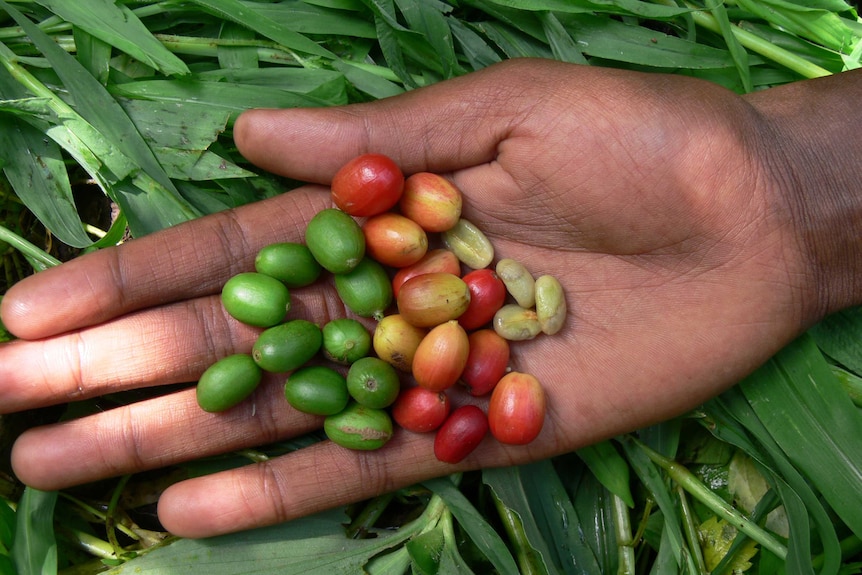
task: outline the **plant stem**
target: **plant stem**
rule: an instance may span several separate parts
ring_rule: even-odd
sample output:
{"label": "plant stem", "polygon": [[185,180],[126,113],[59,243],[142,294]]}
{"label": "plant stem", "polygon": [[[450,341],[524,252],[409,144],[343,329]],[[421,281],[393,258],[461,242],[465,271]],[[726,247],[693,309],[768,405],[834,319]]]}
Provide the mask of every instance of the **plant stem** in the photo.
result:
{"label": "plant stem", "polygon": [[699,573],[703,575],[708,575],[709,571],[706,566],[702,551],[695,517],[690,506],[685,492],[681,486],[677,484],[677,492],[680,503],[682,518],[682,524],[687,543]]}
{"label": "plant stem", "polygon": [[38,271],[59,265],[61,262],[35,245],[16,234],[4,226],[0,225],[0,241],[5,242],[22,253],[29,258],[41,264]]}
{"label": "plant stem", "polygon": [[346,536],[352,539],[355,539],[372,528],[394,497],[394,493],[388,493],[381,496],[376,497],[367,504],[350,524],[346,529]]}
{"label": "plant stem", "polygon": [[636,571],[636,564],[634,548],[636,540],[633,538],[631,520],[629,510],[625,502],[618,496],[612,495],[612,507],[618,552],[618,575],[635,575]]}
{"label": "plant stem", "polygon": [[684,466],[656,452],[636,439],[631,438],[647,455],[652,461],[664,469],[672,479],[686,491],[709,508],[714,513],[756,541],[762,546],[784,561],[787,555],[787,548],[769,532],[750,520],[705,485],[692,473]]}
{"label": "plant stem", "polygon": [[[742,46],[791,70],[807,78],[816,78],[831,75],[829,71],[797,55],[737,26],[731,26],[732,32]],[[690,14],[696,24],[721,35],[721,28],[715,17],[707,11],[699,9],[687,1],[684,5],[692,10]],[[654,3],[676,7],[677,3],[672,0],[653,0]]]}
{"label": "plant stem", "polygon": [[491,494],[494,504],[503,523],[506,532],[514,548],[515,556],[521,575],[538,575],[546,572],[540,567],[541,562],[528,539],[520,516],[513,510],[507,507],[495,492],[491,489]]}
{"label": "plant stem", "polygon": [[120,544],[117,537],[116,530],[117,525],[116,516],[119,499],[131,475],[128,474],[120,478],[114,490],[105,514],[105,527],[108,540],[114,550],[115,555],[118,557],[122,556],[125,551]]}

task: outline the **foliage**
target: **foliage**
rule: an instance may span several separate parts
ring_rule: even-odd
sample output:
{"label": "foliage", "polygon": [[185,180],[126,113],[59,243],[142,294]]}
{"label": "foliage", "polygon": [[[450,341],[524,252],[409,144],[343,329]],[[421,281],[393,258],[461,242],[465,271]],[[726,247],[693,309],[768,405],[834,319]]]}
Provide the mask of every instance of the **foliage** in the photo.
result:
{"label": "foliage", "polygon": [[[862,31],[855,8],[841,0],[750,0],[690,2],[665,0],[149,0],[0,0],[0,193],[4,199],[0,221],[6,285],[63,259],[206,214],[278,194],[295,185],[249,167],[232,146],[231,126],[238,113],[249,107],[331,106],[388,97],[516,57],[552,58],[575,63],[702,77],[740,93],[859,67]],[[26,490],[0,503],[0,573],[178,572],[477,573],[855,573],[862,548],[862,451],[857,440],[862,434],[862,316],[857,308],[829,317],[737,386],[688,416],[546,461],[440,479],[393,494],[274,527],[199,542],[168,537],[151,518],[153,492],[179,477],[268,457],[316,441],[314,436],[60,494]],[[83,215],[81,193],[95,188],[117,208],[105,226]],[[70,405],[68,415],[94,405]],[[123,397],[101,398],[100,408]]]}

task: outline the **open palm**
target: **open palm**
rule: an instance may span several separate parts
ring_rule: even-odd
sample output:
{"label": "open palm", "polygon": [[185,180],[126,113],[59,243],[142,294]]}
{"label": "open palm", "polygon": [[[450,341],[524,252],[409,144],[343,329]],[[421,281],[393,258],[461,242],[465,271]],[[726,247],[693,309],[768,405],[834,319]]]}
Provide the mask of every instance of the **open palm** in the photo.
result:
{"label": "open palm", "polygon": [[[275,198],[205,218],[78,259],[17,284],[3,301],[3,321],[21,340],[0,347],[0,406],[7,412],[129,389],[193,381],[218,357],[250,348],[258,332],[227,317],[217,295],[228,276],[251,268],[256,251],[273,241],[301,241],[306,221],[331,202],[325,185],[340,165],[362,151],[390,154],[407,173],[423,170],[444,173],[465,193],[464,216],[479,225],[494,243],[498,256],[523,261],[532,273],[556,275],[566,290],[570,317],[561,333],[513,345],[512,368],[537,375],[547,389],[549,410],[543,433],[529,446],[507,447],[488,440],[456,467],[433,459],[430,436],[400,432],[379,452],[352,452],[324,442],[269,461],[176,484],[163,494],[159,512],[164,526],[179,535],[201,536],[278,522],[459,470],[524,462],[554,455],[685,412],[739,380],[807,326],[808,265],[794,241],[790,212],[765,161],[757,113],[746,101],[712,85],[688,79],[583,68],[551,62],[515,61],[384,101],[335,109],[263,110],[244,114],[234,131],[241,151],[259,166],[312,184]],[[320,426],[320,419],[295,412],[284,402],[280,378],[268,376],[251,401],[220,415],[201,411],[190,388],[76,420],[30,430],[16,442],[12,463],[23,482],[50,489],[298,436]],[[329,284],[294,291],[292,315],[322,322],[347,314]]]}

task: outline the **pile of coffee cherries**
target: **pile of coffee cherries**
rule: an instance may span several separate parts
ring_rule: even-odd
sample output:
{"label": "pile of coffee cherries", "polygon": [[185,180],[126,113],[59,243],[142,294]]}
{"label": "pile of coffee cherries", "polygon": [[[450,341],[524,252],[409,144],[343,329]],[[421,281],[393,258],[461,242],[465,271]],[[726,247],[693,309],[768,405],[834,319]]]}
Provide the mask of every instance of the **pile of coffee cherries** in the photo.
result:
{"label": "pile of coffee cherries", "polygon": [[[303,243],[283,242],[267,245],[257,254],[254,271],[233,275],[222,288],[222,302],[227,312],[237,320],[262,329],[249,354],[239,353],[220,359],[206,370],[197,384],[197,402],[205,411],[220,412],[239,404],[257,388],[264,372],[286,374],[284,397],[297,410],[324,417],[324,431],[330,440],[349,449],[370,450],[385,446],[397,426],[414,433],[435,433],[434,452],[438,460],[455,463],[467,456],[489,433],[501,443],[520,445],[533,441],[543,428],[547,397],[537,377],[510,368],[510,343],[558,333],[566,322],[567,308],[563,288],[553,275],[534,277],[522,263],[506,257],[495,261],[494,247],[480,228],[462,217],[463,195],[447,178],[424,171],[406,178],[391,158],[378,154],[364,154],[343,165],[330,185],[334,207],[322,210],[308,222]],[[334,319],[321,326],[305,319],[290,319],[290,290],[313,285],[330,273],[339,297],[351,314],[375,322],[372,331],[352,317]],[[453,409],[451,393],[489,396],[486,411],[471,402]]]}

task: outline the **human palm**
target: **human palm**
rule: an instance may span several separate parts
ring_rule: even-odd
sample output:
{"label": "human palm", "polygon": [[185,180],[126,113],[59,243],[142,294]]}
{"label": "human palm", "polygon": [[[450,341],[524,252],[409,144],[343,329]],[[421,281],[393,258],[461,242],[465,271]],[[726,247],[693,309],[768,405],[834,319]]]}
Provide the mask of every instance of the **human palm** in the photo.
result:
{"label": "human palm", "polygon": [[[243,116],[235,128],[240,151],[264,169],[314,183],[273,199],[201,219],[78,259],[12,287],[1,308],[7,327],[23,339],[0,348],[0,404],[6,412],[128,389],[194,381],[215,358],[250,349],[257,331],[228,318],[219,302],[219,288],[232,274],[251,268],[256,251],[272,241],[301,241],[305,222],[331,202],[325,185],[339,166],[361,152],[390,154],[408,173],[423,170],[445,173],[465,194],[464,214],[489,236],[499,256],[523,261],[533,274],[554,274],[566,289],[569,317],[561,333],[512,344],[511,368],[537,375],[548,393],[548,417],[540,437],[528,446],[511,447],[488,440],[459,465],[444,464],[433,458],[432,436],[400,432],[379,452],[354,452],[323,442],[269,461],[176,484],[163,494],[159,512],[165,527],[180,535],[201,536],[273,523],[459,470],[524,462],[551,456],[685,412],[739,380],[806,326],[801,301],[805,263],[793,244],[784,206],[762,156],[757,114],[741,99],[708,84],[687,79],[587,69],[550,62],[512,62],[385,101],[344,108],[258,111]],[[26,483],[49,489],[285,439],[319,428],[320,419],[293,411],[283,399],[280,379],[269,375],[251,400],[223,414],[200,411],[190,388],[65,423],[33,429],[19,439],[12,454],[15,470]],[[294,290],[292,315],[321,323],[347,313],[329,284]]]}

